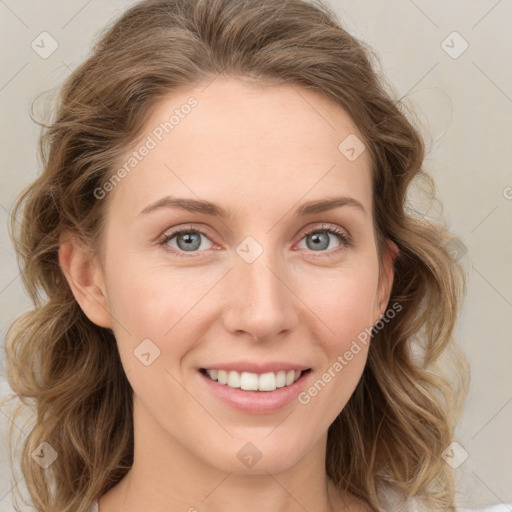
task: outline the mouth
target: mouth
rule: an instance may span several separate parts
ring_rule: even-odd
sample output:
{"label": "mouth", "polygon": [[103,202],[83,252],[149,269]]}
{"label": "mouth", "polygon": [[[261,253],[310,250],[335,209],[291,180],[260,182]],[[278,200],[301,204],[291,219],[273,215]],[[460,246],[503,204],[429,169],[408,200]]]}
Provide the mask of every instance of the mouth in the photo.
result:
{"label": "mouth", "polygon": [[275,372],[269,372],[260,374],[249,372],[240,372],[233,370],[222,370],[199,368],[200,373],[212,381],[230,388],[246,391],[261,392],[271,392],[281,388],[285,388],[293,385],[299,380],[304,379],[306,375],[310,373],[312,369],[310,368],[301,371],[297,370],[282,370]]}
{"label": "mouth", "polygon": [[266,415],[276,413],[286,407],[296,404],[298,396],[309,384],[314,375],[311,368],[302,367],[302,372],[298,369],[288,370],[279,370],[275,372],[255,373],[230,370],[228,366],[224,369],[212,369],[200,368],[196,370],[203,387],[221,403],[246,414]]}

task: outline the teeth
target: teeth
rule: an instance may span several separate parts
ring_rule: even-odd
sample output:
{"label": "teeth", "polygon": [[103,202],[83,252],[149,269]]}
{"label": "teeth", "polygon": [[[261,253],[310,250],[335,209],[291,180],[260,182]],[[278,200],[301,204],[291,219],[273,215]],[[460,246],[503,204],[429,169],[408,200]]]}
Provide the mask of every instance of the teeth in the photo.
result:
{"label": "teeth", "polygon": [[227,379],[227,384],[229,387],[236,388],[240,388],[241,386],[241,380],[240,375],[238,372],[234,371],[229,371]]}
{"label": "teeth", "polygon": [[301,376],[302,372],[293,370],[287,371],[270,372],[263,374],[259,374],[247,372],[240,373],[236,371],[214,370],[206,370],[206,374],[213,380],[217,380],[221,384],[234,388],[240,388],[244,390],[261,391],[272,391],[292,384]]}
{"label": "teeth", "polygon": [[280,388],[285,386],[286,384],[286,372],[284,371],[280,371],[276,373],[276,388]]}
{"label": "teeth", "polygon": [[259,381],[258,389],[261,391],[272,391],[276,389],[277,388],[276,383],[276,374],[272,372],[268,372],[270,373],[266,373],[259,376]]}

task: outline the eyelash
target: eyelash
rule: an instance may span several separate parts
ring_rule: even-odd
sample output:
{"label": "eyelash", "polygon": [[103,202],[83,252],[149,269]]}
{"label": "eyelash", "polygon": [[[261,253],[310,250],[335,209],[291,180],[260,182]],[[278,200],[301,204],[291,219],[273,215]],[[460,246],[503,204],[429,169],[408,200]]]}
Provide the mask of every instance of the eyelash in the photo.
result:
{"label": "eyelash", "polygon": [[[314,233],[321,232],[329,233],[337,236],[341,244],[339,248],[328,251],[323,251],[313,257],[322,257],[326,254],[331,256],[343,250],[353,246],[353,240],[351,235],[342,231],[338,228],[333,226],[325,226],[323,224],[321,228],[317,227],[313,228],[302,234],[301,240],[306,237]],[[189,255],[182,251],[178,251],[166,245],[174,236],[182,234],[199,233],[209,238],[208,233],[203,229],[196,227],[189,227],[191,228],[176,230],[165,234],[159,241],[159,245],[161,246],[167,251],[178,257],[195,257],[193,253]]]}

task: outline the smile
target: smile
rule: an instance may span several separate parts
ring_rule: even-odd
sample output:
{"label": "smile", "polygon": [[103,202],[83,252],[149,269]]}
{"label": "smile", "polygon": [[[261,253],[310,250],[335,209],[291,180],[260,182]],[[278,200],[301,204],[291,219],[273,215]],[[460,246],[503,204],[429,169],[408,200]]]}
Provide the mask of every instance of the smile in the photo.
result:
{"label": "smile", "polygon": [[245,413],[256,414],[270,414],[275,413],[285,407],[297,402],[297,398],[314,376],[311,368],[303,370],[279,370],[275,372],[257,373],[220,369],[208,369],[203,368],[196,371],[204,387],[222,403],[229,407]]}
{"label": "smile", "polygon": [[212,380],[231,388],[240,389],[248,391],[274,391],[278,388],[281,388],[289,386],[299,379],[302,374],[311,370],[301,371],[293,370],[287,371],[283,370],[275,372],[269,372],[260,374],[249,372],[239,372],[234,370],[226,371],[227,370],[202,369],[201,372]]}

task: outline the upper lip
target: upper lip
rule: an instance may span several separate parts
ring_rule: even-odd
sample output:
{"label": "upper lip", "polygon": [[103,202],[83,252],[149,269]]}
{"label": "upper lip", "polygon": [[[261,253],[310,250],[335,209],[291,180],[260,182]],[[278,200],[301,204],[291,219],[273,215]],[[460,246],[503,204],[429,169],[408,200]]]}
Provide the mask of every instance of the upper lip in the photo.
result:
{"label": "upper lip", "polygon": [[259,363],[252,361],[240,361],[236,362],[232,362],[217,364],[205,365],[200,368],[205,369],[211,370],[211,369],[228,371],[233,370],[239,372],[247,372],[261,374],[272,372],[277,372],[281,370],[288,371],[292,370],[299,371],[304,371],[311,368],[308,366],[287,362],[282,362],[276,361],[263,363]]}

